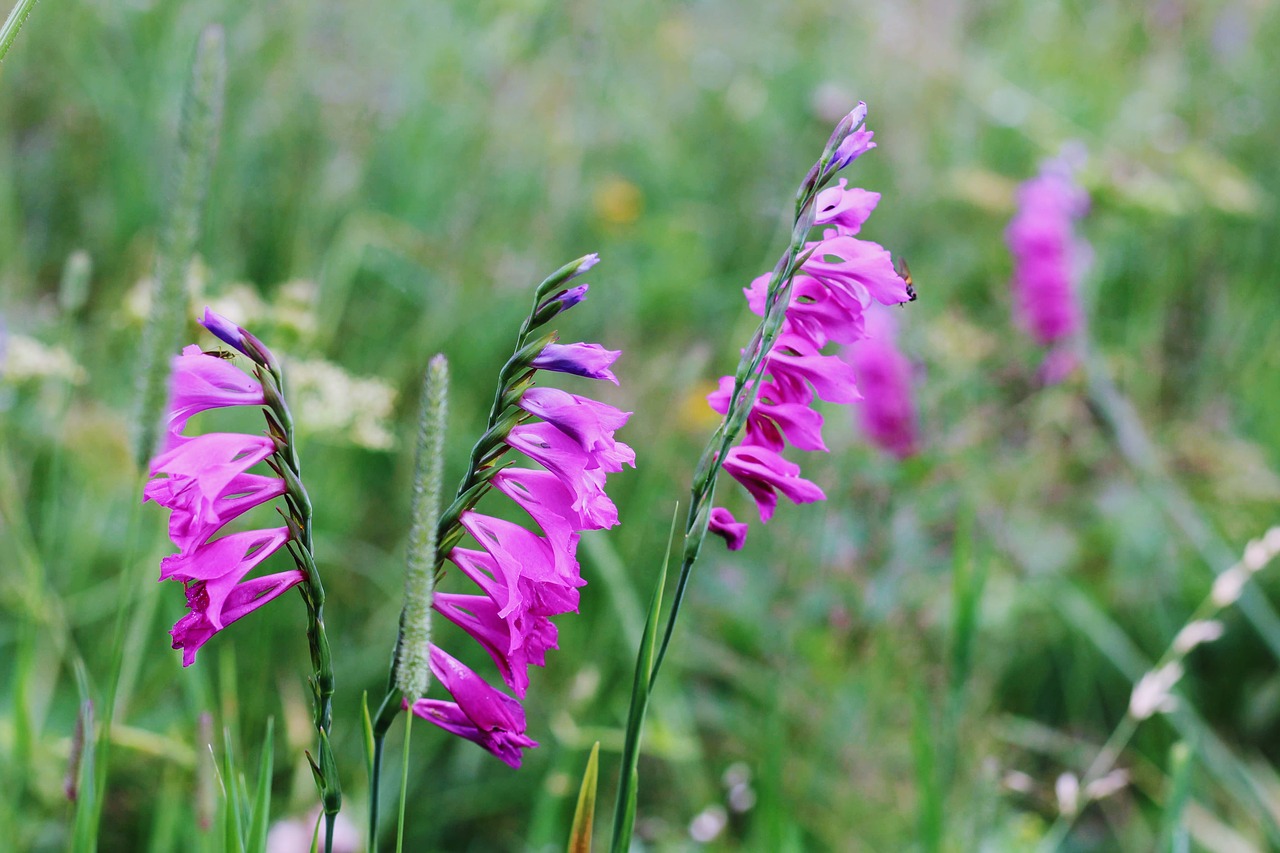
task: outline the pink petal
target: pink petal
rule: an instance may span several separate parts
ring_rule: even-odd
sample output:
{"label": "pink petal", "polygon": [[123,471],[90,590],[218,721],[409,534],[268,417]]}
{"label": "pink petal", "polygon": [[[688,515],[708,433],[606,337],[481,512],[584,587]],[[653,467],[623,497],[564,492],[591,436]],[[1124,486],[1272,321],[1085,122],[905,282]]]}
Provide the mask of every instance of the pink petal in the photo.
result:
{"label": "pink petal", "polygon": [[287,526],[273,529],[246,531],[229,535],[200,546],[189,553],[181,553],[162,558],[160,580],[173,579],[189,583],[201,581],[208,600],[202,608],[215,629],[221,629],[224,625],[221,614],[225,601],[239,582],[260,563],[277,550],[290,538]]}
{"label": "pink petal", "polygon": [[739,550],[743,547],[748,531],[748,524],[737,522],[729,510],[719,507],[715,507],[710,511],[708,531],[725,539],[728,550],[734,551]]}
{"label": "pink petal", "polygon": [[817,485],[799,476],[799,466],[789,462],[776,453],[764,448],[748,445],[731,448],[726,455],[723,468],[749,491],[756,500],[762,522],[768,522],[777,506],[776,492],[780,492],[796,503],[807,503],[826,499],[825,495]]}

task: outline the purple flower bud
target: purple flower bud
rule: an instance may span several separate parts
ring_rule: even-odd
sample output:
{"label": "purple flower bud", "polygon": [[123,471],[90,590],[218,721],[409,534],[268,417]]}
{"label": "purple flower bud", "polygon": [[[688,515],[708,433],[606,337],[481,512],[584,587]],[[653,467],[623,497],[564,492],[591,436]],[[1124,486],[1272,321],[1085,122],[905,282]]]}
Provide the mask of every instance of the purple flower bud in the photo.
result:
{"label": "purple flower bud", "polygon": [[243,353],[247,354],[243,345],[245,330],[221,315],[206,307],[204,317],[199,321],[201,325],[221,340]]}
{"label": "purple flower bud", "polygon": [[603,379],[618,384],[616,376],[608,369],[620,354],[620,351],[610,351],[595,343],[575,343],[566,345],[548,344],[530,364],[535,368],[581,376],[593,379]]}

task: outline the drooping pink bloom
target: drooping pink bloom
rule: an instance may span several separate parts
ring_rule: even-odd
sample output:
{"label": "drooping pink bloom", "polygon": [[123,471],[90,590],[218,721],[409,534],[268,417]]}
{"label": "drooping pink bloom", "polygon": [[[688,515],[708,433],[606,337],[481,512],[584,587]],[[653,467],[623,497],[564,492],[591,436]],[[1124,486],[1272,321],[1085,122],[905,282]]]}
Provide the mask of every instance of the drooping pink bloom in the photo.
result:
{"label": "drooping pink bloom", "polygon": [[[216,633],[306,579],[300,568],[250,579],[249,575],[291,538],[288,527],[243,531],[214,538],[228,523],[287,491],[283,479],[248,472],[278,450],[269,436],[219,432],[189,437],[184,432],[191,416],[222,407],[264,405],[264,393],[258,381],[225,360],[189,345],[173,362],[167,420],[168,434],[164,447],[150,463],[151,479],[144,488],[144,501],[153,501],[170,511],[169,534],[179,552],[162,559],[160,580],[177,580],[185,584],[188,613],[171,628],[174,649],[183,649],[183,666],[193,664],[197,650]],[[204,323],[231,344],[252,337],[218,315],[206,310]]]}
{"label": "drooping pink bloom", "polygon": [[1050,346],[1076,333],[1083,321],[1077,290],[1079,277],[1088,248],[1074,235],[1074,222],[1088,210],[1088,195],[1074,182],[1070,167],[1061,161],[1051,161],[1043,166],[1040,174],[1021,185],[1017,194],[1018,211],[1006,230],[1006,239],[1014,261],[1012,284],[1015,316],[1019,324],[1041,345]]}
{"label": "drooping pink bloom", "polygon": [[743,444],[729,450],[723,464],[724,470],[745,486],[757,502],[761,522],[768,522],[776,509],[778,491],[795,503],[809,503],[825,499],[825,494],[817,485],[799,476],[800,467],[767,448]]}
{"label": "drooping pink bloom", "polygon": [[746,523],[737,522],[730,511],[721,507],[714,507],[710,513],[708,531],[724,538],[728,549],[734,551],[739,550],[743,547],[749,527]]}
{"label": "drooping pink bloom", "polygon": [[518,701],[493,688],[474,672],[436,646],[431,645],[431,670],[456,701],[420,699],[412,704],[412,713],[454,734],[475,742],[512,767],[517,768],[521,765],[523,749],[537,747],[537,743],[525,735],[526,723],[523,709]]}
{"label": "drooping pink bloom", "polygon": [[[800,476],[800,467],[781,456],[787,444],[806,451],[827,450],[821,431],[824,419],[813,407],[815,397],[831,403],[871,403],[863,398],[881,391],[873,381],[861,387],[851,363],[824,351],[830,344],[848,344],[856,351],[867,335],[866,318],[870,310],[910,301],[906,283],[894,268],[889,251],[858,236],[881,195],[849,186],[843,178],[837,184],[820,191],[814,200],[814,224],[824,229],[821,239],[805,243],[799,272],[793,277],[780,330],[764,360],[763,378],[748,416],[741,444],[729,450],[722,461],[723,470],[742,484],[754,498],[762,523],[772,518],[780,493],[797,504],[823,500],[825,495],[816,484]],[[866,108],[861,104],[841,124],[836,133],[846,133],[828,167],[838,169],[873,147],[872,133],[861,126]],[[708,531],[724,537],[732,550],[742,547],[747,529],[726,510],[716,506],[708,517]],[[763,317],[770,311],[768,288],[772,274],[757,277],[745,291],[750,310]],[[712,408],[724,415],[731,410],[734,377],[723,377],[718,390],[707,397]]]}
{"label": "drooping pink bloom", "polygon": [[895,346],[896,320],[888,310],[878,306],[867,314],[868,337],[849,349],[848,358],[863,395],[856,408],[862,431],[873,444],[900,459],[907,458],[918,451],[919,432],[912,390],[912,364]]}

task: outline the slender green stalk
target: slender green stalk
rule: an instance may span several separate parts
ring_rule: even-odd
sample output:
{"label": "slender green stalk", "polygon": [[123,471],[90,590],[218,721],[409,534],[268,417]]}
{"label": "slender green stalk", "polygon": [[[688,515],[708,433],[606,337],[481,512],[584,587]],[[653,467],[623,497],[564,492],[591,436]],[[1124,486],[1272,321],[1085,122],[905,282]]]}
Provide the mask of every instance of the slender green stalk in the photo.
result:
{"label": "slender green stalk", "polygon": [[403,846],[407,793],[408,772],[410,756],[410,743],[413,714],[407,714],[404,740],[402,754],[402,768],[397,832],[396,853],[402,853]]}
{"label": "slender green stalk", "polygon": [[0,28],[0,62],[4,59],[35,4],[35,0],[20,0],[15,5]]}
{"label": "slender green stalk", "polygon": [[[425,375],[418,427],[412,509],[412,524],[406,556],[405,594],[387,693],[371,726],[372,744],[371,770],[369,779],[370,797],[369,850],[376,850],[379,817],[378,804],[382,757],[386,735],[403,699],[413,702],[425,695],[430,680],[430,620],[434,586],[443,471],[443,447],[448,395],[448,363],[442,355],[436,355],[429,363]],[[408,765],[408,731],[406,727],[405,773]],[[400,829],[403,830],[403,790]]]}

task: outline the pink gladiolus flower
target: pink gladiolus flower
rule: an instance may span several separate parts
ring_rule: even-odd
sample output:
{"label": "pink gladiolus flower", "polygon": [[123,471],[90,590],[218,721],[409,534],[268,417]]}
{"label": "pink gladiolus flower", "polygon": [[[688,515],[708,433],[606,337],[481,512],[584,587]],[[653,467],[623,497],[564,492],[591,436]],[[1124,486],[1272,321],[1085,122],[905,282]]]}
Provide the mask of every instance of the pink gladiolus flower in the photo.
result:
{"label": "pink gladiolus flower", "polygon": [[222,602],[220,614],[221,625],[214,625],[207,615],[205,604],[206,589],[202,583],[186,585],[186,595],[190,612],[180,618],[171,630],[173,649],[183,649],[183,666],[189,666],[194,662],[196,653],[203,644],[218,631],[279,596],[305,579],[300,570],[295,569],[241,582],[234,587]]}
{"label": "pink gladiolus flower", "polygon": [[895,346],[896,320],[886,309],[878,308],[868,316],[868,338],[850,348],[848,356],[864,398],[858,405],[858,417],[863,433],[876,446],[902,459],[912,456],[918,449],[919,439],[915,407],[912,395],[912,367],[909,361]]}
{"label": "pink gladiolus flower", "polygon": [[1080,329],[1083,319],[1077,293],[1077,283],[1088,249],[1074,234],[1073,222],[1084,214],[1088,206],[1088,196],[1073,181],[1070,168],[1062,162],[1050,162],[1042,168],[1040,175],[1022,184],[1018,191],[1018,211],[1006,230],[1006,239],[1014,259],[1013,287],[1014,307],[1018,322],[1041,345],[1048,346],[1074,334]]}
{"label": "pink gladiolus flower", "polygon": [[[144,501],[153,501],[170,511],[169,534],[179,552],[162,559],[160,580],[179,580],[185,585],[188,611],[171,629],[174,649],[183,649],[183,666],[193,664],[197,650],[217,632],[306,579],[300,568],[255,578],[248,577],[267,557],[279,550],[291,536],[287,527],[233,533],[213,539],[227,524],[253,508],[284,494],[287,486],[281,478],[249,473],[249,469],[277,452],[272,438],[221,432],[190,437],[182,434],[191,416],[214,408],[264,405],[264,393],[259,383],[229,362],[189,346],[174,360],[168,410],[168,437],[163,450],[150,462],[151,479],[144,488]],[[250,335],[212,312],[206,312],[205,324],[230,336],[229,328],[238,330],[235,341],[252,339]]]}
{"label": "pink gladiolus flower", "polygon": [[450,732],[475,742],[512,767],[517,769],[521,764],[523,749],[538,746],[536,742],[525,736],[526,724],[523,709],[518,701],[494,689],[469,668],[433,645],[431,649],[431,670],[454,698],[454,702],[426,699],[420,699],[412,704],[412,712]]}
{"label": "pink gladiolus flower", "polygon": [[[763,378],[747,419],[742,444],[729,450],[722,462],[723,470],[744,485],[756,502],[762,522],[767,522],[776,510],[778,493],[799,504],[825,499],[819,486],[801,477],[799,467],[780,456],[787,444],[806,451],[825,450],[822,416],[811,407],[816,397],[831,403],[852,403],[882,391],[874,377],[860,390],[853,366],[822,350],[833,343],[862,347],[867,333],[865,316],[875,302],[888,306],[909,301],[906,282],[898,274],[886,249],[857,237],[881,195],[849,186],[843,178],[836,185],[820,191],[814,200],[814,225],[825,226],[822,239],[805,244],[799,271],[792,279],[781,328],[764,360]],[[835,131],[844,135],[828,169],[837,169],[874,147],[871,133],[860,127],[866,108],[861,103]],[[722,508],[714,508],[708,516],[708,530],[724,537],[732,550],[742,547],[747,527]],[[770,312],[768,288],[772,274],[757,277],[745,291],[750,310],[762,317]],[[707,401],[720,414],[729,413],[735,380],[726,376]]]}

